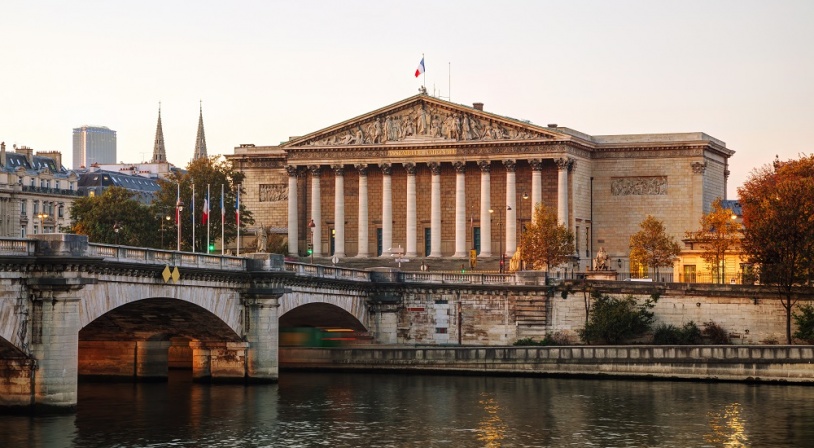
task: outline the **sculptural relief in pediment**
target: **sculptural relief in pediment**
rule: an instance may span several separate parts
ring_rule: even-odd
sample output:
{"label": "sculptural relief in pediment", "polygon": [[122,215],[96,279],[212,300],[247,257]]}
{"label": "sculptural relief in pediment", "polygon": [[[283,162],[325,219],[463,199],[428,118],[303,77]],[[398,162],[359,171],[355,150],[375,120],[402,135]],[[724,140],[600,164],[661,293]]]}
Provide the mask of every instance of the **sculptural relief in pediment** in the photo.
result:
{"label": "sculptural relief in pediment", "polygon": [[376,145],[399,142],[446,141],[481,141],[546,139],[552,136],[527,128],[521,124],[513,125],[495,119],[491,119],[461,110],[450,110],[426,103],[421,103],[412,107],[382,114],[346,126],[329,134],[320,135],[295,145],[320,146],[368,145]]}

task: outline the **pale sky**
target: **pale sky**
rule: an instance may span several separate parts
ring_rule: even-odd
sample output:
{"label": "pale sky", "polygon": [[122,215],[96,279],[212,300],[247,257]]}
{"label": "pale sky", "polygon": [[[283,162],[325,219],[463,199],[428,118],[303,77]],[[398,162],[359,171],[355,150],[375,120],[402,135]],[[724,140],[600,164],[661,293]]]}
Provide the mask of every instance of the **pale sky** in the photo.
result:
{"label": "pale sky", "polygon": [[784,160],[813,151],[814,129],[814,1],[656,1],[286,1],[4,1],[0,8],[0,140],[42,151],[61,150],[66,167],[72,162],[72,128],[86,124],[106,126],[117,131],[119,161],[138,162],[151,158],[159,101],[168,160],[183,168],[193,156],[200,100],[203,108],[208,154],[231,154],[238,144],[275,145],[293,136],[309,133],[414,95],[424,80],[413,75],[424,53],[427,91],[462,104],[485,102],[485,110],[542,125],[556,123],[593,135],[704,131],[737,152],[730,161],[730,199],[754,167],[770,162],[777,153]]}

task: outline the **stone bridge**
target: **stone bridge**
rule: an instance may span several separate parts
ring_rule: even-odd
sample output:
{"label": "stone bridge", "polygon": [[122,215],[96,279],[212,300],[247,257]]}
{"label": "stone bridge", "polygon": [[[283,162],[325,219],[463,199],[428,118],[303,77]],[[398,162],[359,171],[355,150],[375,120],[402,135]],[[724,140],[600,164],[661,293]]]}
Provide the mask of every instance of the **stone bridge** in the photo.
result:
{"label": "stone bridge", "polygon": [[411,274],[396,272],[374,272],[286,262],[267,253],[251,257],[220,256],[88,243],[84,236],[61,234],[40,234],[28,239],[0,239],[0,380],[0,407],[69,408],[75,406],[78,377],[88,376],[133,380],[166,379],[168,367],[191,367],[195,381],[277,381],[279,327],[341,328],[381,344],[397,344],[399,327],[397,312],[402,308],[404,275],[413,275],[408,281],[420,283],[474,283],[498,286],[515,278],[501,275],[461,276],[446,274]]}

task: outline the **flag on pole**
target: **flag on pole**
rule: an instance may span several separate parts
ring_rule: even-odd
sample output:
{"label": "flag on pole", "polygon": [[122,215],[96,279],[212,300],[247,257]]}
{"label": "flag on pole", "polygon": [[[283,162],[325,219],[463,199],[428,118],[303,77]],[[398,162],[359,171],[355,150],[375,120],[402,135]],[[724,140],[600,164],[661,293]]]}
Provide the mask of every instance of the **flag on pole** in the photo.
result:
{"label": "flag on pole", "polygon": [[236,224],[237,229],[236,248],[236,252],[239,257],[240,253],[240,196],[240,184],[237,187],[237,192],[235,204]]}
{"label": "flag on pole", "polygon": [[209,191],[207,191],[207,197],[205,197],[203,206],[202,219],[202,224],[207,225],[209,220],[210,209],[209,204]]}
{"label": "flag on pole", "polygon": [[422,58],[415,72],[415,77],[417,77],[424,73],[425,71],[424,57],[422,55]]}

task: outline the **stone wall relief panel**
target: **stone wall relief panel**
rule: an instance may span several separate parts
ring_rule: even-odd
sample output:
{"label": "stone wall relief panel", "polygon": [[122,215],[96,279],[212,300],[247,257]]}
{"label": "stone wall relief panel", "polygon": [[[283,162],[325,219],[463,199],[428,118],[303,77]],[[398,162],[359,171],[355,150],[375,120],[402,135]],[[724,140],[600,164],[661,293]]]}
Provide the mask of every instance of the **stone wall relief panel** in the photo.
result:
{"label": "stone wall relief panel", "polygon": [[651,195],[667,195],[667,176],[651,176],[649,177],[623,177],[613,178],[611,182],[611,192],[613,196]]}
{"label": "stone wall relief panel", "polygon": [[512,125],[459,110],[450,110],[426,103],[421,103],[411,107],[372,117],[366,121],[353,124],[326,137],[312,139],[303,144],[309,146],[372,145],[409,140],[484,141],[542,139],[550,139],[551,136],[526,129],[521,124]]}
{"label": "stone wall relief panel", "polygon": [[280,183],[281,184],[259,184],[259,202],[269,202],[288,201],[288,185]]}

